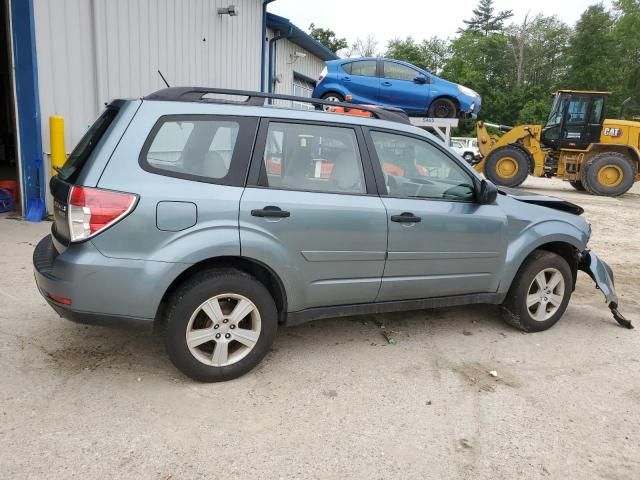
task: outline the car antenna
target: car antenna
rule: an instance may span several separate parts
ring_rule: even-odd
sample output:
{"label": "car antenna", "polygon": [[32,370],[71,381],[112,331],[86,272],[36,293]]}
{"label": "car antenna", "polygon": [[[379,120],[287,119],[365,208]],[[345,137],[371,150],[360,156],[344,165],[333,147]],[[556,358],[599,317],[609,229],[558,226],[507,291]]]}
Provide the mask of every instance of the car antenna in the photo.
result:
{"label": "car antenna", "polygon": [[163,82],[166,84],[167,88],[170,88],[170,86],[169,84],[160,70],[158,69],[157,71]]}

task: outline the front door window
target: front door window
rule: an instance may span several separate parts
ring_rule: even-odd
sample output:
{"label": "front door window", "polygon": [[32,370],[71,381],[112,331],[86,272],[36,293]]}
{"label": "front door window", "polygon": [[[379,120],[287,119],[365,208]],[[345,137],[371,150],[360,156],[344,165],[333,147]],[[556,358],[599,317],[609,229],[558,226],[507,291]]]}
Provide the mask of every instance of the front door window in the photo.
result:
{"label": "front door window", "polygon": [[425,141],[403,135],[372,131],[371,135],[384,176],[388,196],[404,198],[423,198],[457,200],[471,200],[474,195],[474,191],[470,175],[443,151]]}

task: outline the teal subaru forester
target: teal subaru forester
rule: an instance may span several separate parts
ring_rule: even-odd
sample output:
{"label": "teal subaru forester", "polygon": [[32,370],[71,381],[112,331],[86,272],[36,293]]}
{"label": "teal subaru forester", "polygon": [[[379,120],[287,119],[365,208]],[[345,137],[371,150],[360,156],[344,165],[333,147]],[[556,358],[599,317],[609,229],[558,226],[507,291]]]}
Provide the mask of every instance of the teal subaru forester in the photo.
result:
{"label": "teal subaru forester", "polygon": [[[82,323],[139,328],[161,327],[170,359],[183,373],[201,382],[235,379],[255,366],[269,351],[278,327],[322,318],[481,303],[500,304],[506,322],[525,331],[542,331],[557,323],[567,307],[580,269],[592,276],[619,323],[630,326],[618,313],[611,269],[586,248],[591,230],[579,207],[558,198],[498,190],[436,138],[409,124],[407,116],[398,110],[252,92],[186,87],[161,90],[142,99],[113,101],[93,124],[51,182],[55,219],[51,233],[38,244],[33,257],[37,285],[44,298],[60,316]],[[286,102],[296,105],[316,104],[321,110],[288,108]]]}

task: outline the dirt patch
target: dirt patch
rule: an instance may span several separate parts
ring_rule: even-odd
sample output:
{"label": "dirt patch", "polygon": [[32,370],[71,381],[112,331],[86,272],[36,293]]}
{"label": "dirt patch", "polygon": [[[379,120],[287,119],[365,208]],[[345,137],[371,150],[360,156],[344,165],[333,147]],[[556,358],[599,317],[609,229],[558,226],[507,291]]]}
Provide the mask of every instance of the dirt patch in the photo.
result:
{"label": "dirt patch", "polygon": [[58,369],[70,372],[93,371],[101,367],[107,366],[114,362],[121,363],[130,359],[131,354],[125,351],[124,347],[111,345],[108,347],[100,345],[94,346],[71,346],[47,352],[50,361],[54,363]]}
{"label": "dirt patch", "polygon": [[498,385],[503,385],[514,388],[520,387],[520,383],[514,378],[504,372],[496,372],[498,376],[492,376],[490,372],[496,371],[491,368],[483,364],[474,362],[475,363],[464,363],[458,366],[453,366],[452,369],[463,377],[470,386],[478,389],[478,391],[495,392]]}

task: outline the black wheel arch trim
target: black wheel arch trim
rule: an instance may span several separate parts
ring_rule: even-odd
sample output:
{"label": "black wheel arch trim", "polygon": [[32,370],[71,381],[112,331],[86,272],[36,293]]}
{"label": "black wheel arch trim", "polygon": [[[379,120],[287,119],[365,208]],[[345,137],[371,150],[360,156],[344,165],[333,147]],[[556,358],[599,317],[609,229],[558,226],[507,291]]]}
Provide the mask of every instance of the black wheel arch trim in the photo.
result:
{"label": "black wheel arch trim", "polygon": [[[278,320],[280,324],[284,322],[288,306],[287,292],[283,282],[279,275],[270,267],[263,262],[250,257],[245,256],[231,256],[211,257],[200,261],[190,265],[174,278],[163,294],[160,304],[157,310],[156,321],[163,320],[162,315],[163,306],[176,288],[182,283],[195,274],[206,269],[223,268],[233,268],[251,275],[264,285],[274,298],[278,312]],[[268,279],[260,278],[262,274],[251,268],[251,265],[260,269],[268,274]],[[270,280],[275,280],[275,290],[273,284]]]}

